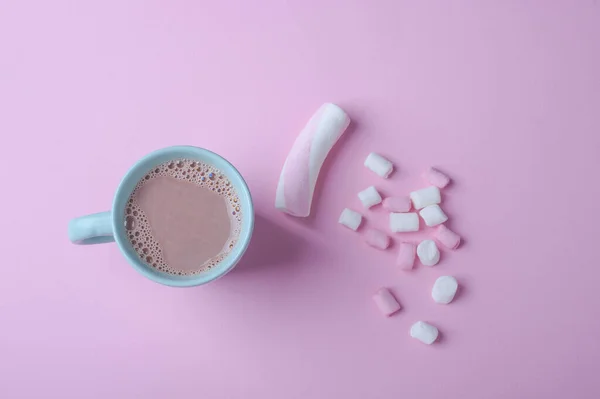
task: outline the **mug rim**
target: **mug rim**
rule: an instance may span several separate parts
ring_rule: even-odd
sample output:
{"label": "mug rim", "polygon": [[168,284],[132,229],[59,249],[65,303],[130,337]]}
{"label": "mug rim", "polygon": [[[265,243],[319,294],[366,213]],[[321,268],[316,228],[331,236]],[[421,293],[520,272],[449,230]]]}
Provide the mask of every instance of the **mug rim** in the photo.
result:
{"label": "mug rim", "polygon": [[[180,145],[167,147],[148,153],[131,166],[121,180],[115,193],[111,210],[111,220],[114,237],[120,251],[127,260],[139,273],[153,281],[172,287],[190,287],[202,285],[213,281],[223,276],[233,269],[245,253],[250,243],[253,231],[255,218],[251,194],[247,184],[243,177],[236,167],[219,154],[201,147]],[[126,193],[128,184],[132,180],[132,176],[140,172],[140,167],[153,158],[157,158],[177,152],[189,152],[197,154],[199,160],[206,161],[206,157],[218,160],[219,165],[214,166],[223,171],[232,182],[235,178],[239,184],[234,187],[238,190],[239,197],[246,209],[247,219],[243,220],[244,224],[237,243],[238,250],[225,258],[218,264],[223,266],[213,272],[201,273],[195,276],[176,276],[153,270],[139,259],[136,255],[131,254],[129,241],[123,239],[124,223],[119,217],[120,213],[117,209],[118,204],[125,194],[125,202],[129,197],[130,193]],[[174,158],[179,157],[174,154]]]}

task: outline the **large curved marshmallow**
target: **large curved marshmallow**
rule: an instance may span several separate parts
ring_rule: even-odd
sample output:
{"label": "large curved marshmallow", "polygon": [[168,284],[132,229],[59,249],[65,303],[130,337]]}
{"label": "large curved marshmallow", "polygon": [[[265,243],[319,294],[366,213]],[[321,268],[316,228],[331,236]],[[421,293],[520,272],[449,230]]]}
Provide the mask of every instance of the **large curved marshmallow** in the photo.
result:
{"label": "large curved marshmallow", "polygon": [[314,114],[297,138],[286,160],[281,173],[276,193],[275,208],[296,217],[305,217],[310,214],[311,204],[315,186],[319,172],[326,157],[331,149],[342,135],[350,123],[350,118],[341,108],[334,104],[326,103]]}

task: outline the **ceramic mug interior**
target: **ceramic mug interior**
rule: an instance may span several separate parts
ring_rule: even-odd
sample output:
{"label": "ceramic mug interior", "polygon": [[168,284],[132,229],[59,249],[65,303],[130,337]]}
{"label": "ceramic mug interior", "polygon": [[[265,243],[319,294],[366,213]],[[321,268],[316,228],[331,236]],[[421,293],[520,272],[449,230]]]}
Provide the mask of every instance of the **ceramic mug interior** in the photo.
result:
{"label": "ceramic mug interior", "polygon": [[[251,196],[247,185],[242,176],[234,166],[222,157],[208,150],[191,146],[175,146],[158,150],[147,155],[136,163],[123,178],[115,194],[111,214],[114,238],[121,251],[132,266],[145,277],[165,285],[183,287],[202,285],[223,276],[235,266],[246,250],[250,242],[254,224],[254,211]],[[240,236],[232,251],[217,265],[209,270],[193,276],[177,276],[159,271],[149,266],[140,259],[131,245],[126,235],[124,224],[126,204],[137,183],[150,171],[159,164],[178,158],[191,159],[213,165],[224,173],[229,179],[238,194],[243,211]]]}

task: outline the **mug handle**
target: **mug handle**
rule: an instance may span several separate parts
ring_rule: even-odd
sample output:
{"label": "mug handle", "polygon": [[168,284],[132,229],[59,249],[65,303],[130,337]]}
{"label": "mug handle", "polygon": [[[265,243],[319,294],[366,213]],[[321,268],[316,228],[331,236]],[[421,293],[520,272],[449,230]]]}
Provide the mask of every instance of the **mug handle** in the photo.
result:
{"label": "mug handle", "polygon": [[107,211],[88,215],[72,219],[69,223],[68,230],[69,239],[75,244],[86,245],[113,242],[114,240],[113,230],[110,211]]}

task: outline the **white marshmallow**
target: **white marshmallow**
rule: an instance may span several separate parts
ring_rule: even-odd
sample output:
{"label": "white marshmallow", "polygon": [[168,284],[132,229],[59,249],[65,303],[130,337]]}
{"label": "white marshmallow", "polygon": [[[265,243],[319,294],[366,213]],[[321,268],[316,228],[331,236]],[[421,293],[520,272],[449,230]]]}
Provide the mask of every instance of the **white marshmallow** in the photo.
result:
{"label": "white marshmallow", "polygon": [[410,197],[413,203],[414,208],[418,210],[430,205],[439,204],[441,201],[441,196],[439,188],[434,186],[431,186],[426,188],[412,192],[410,193]]}
{"label": "white marshmallow", "polygon": [[419,213],[425,222],[427,226],[431,227],[439,225],[447,221],[448,219],[447,215],[443,211],[439,205],[435,204],[436,205],[429,205],[422,209]]}
{"label": "white marshmallow", "polygon": [[457,281],[454,277],[450,276],[441,276],[435,281],[432,291],[432,297],[436,303],[445,304],[450,303],[453,299],[457,291],[458,287]]}
{"label": "white marshmallow", "polygon": [[393,170],[393,165],[390,161],[383,157],[375,153],[370,153],[365,160],[364,165],[366,167],[381,177],[386,178],[390,175]]}
{"label": "white marshmallow", "polygon": [[438,329],[434,326],[422,321],[419,321],[411,326],[410,332],[410,336],[424,343],[429,345],[435,342],[438,337],[439,333]]}
{"label": "white marshmallow", "polygon": [[390,229],[393,233],[402,232],[413,232],[419,230],[419,221],[417,213],[390,213]]}
{"label": "white marshmallow", "polygon": [[373,185],[364,190],[358,193],[359,198],[365,208],[369,208],[382,202],[382,198]]}
{"label": "white marshmallow", "polygon": [[437,246],[433,240],[424,240],[418,245],[417,250],[417,255],[422,264],[426,266],[434,266],[439,262],[440,258],[440,253]]}
{"label": "white marshmallow", "polygon": [[359,213],[349,209],[345,208],[342,212],[339,218],[338,222],[343,225],[355,231],[357,230],[360,225],[362,221],[362,217]]}

